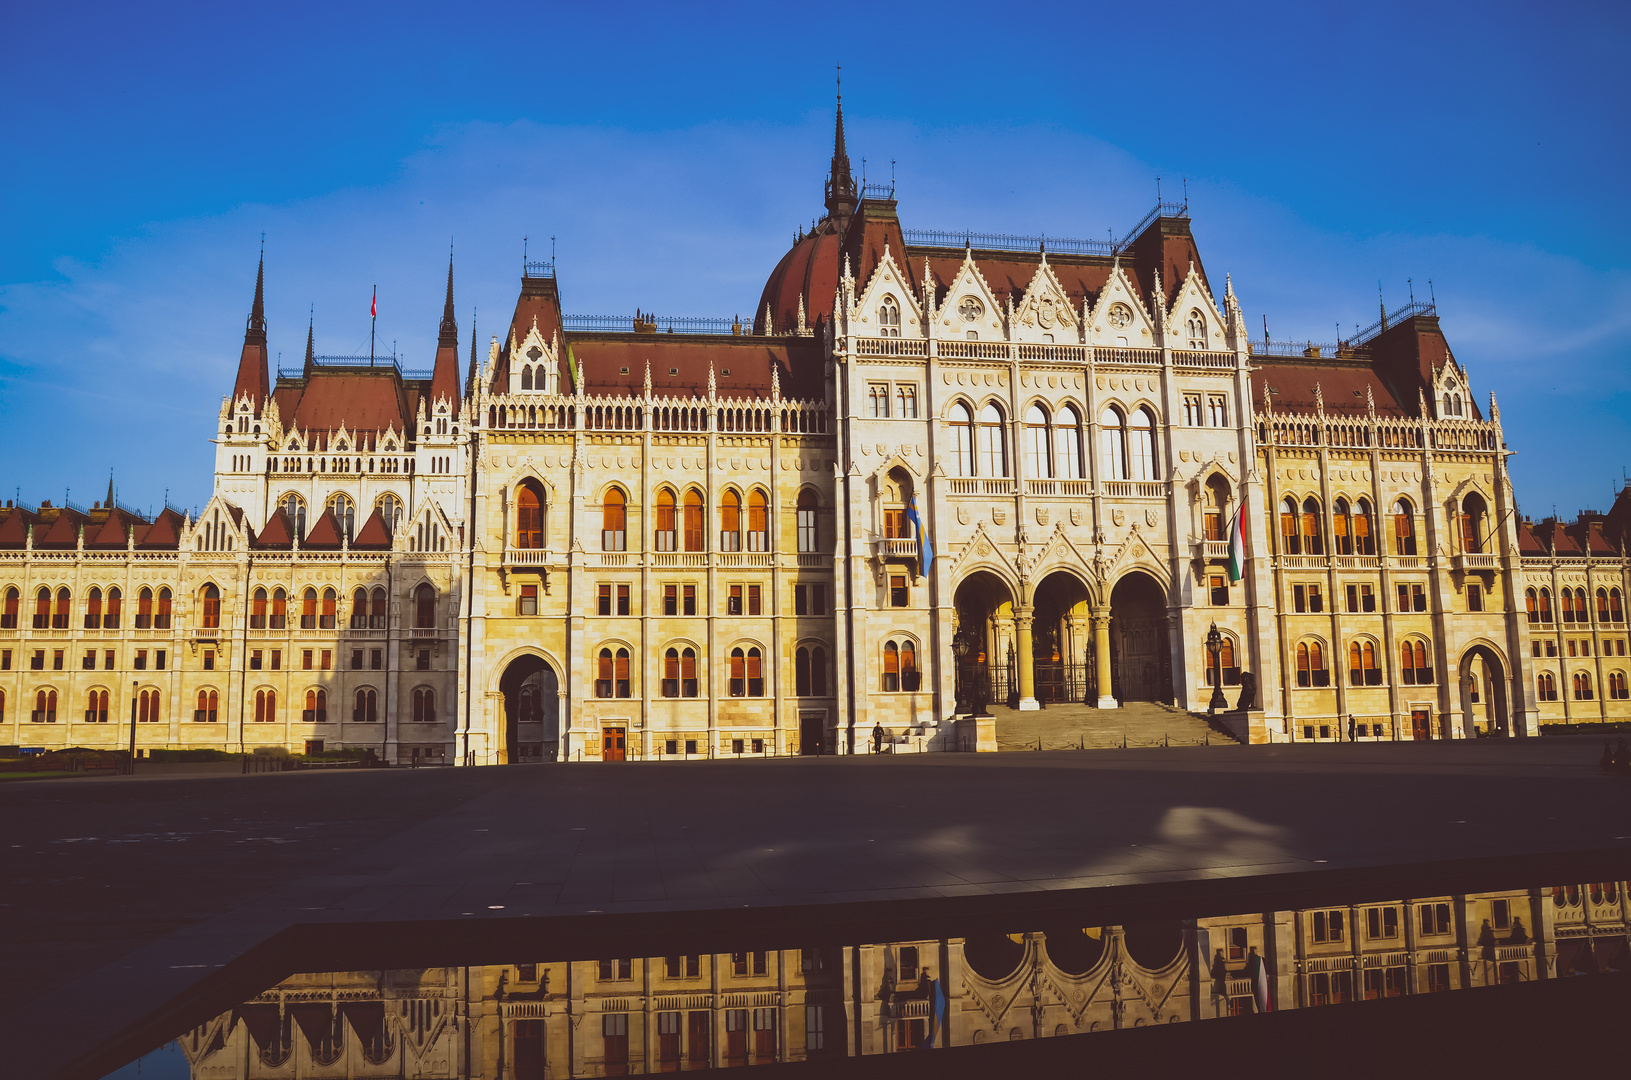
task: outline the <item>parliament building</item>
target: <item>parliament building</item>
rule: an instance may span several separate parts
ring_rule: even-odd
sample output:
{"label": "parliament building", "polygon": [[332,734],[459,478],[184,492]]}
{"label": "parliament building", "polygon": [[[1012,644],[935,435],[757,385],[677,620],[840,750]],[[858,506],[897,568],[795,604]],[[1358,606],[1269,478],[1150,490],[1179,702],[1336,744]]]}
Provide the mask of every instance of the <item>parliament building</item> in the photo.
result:
{"label": "parliament building", "polygon": [[853,181],[840,108],[822,216],[770,270],[752,321],[566,316],[553,264],[526,262],[510,325],[461,364],[452,267],[431,369],[390,358],[316,356],[310,327],[302,365],[271,370],[261,265],[234,383],[215,424],[215,491],[201,510],[142,515],[118,503],[0,507],[0,744],[55,747],[156,748],[374,749],[385,762],[455,764],[995,749],[994,726],[1016,711],[1071,704],[1107,718],[1129,701],[1207,712],[1222,681],[1217,723],[1245,742],[1535,736],[1543,726],[1630,718],[1626,614],[1631,488],[1606,513],[1533,523],[1519,515],[1495,396],[1482,406],[1430,303],[1414,302],[1336,344],[1253,341],[1232,281],[1209,278],[1184,204],[1161,203],[1122,239],[1086,242],[905,228],[894,191]]}

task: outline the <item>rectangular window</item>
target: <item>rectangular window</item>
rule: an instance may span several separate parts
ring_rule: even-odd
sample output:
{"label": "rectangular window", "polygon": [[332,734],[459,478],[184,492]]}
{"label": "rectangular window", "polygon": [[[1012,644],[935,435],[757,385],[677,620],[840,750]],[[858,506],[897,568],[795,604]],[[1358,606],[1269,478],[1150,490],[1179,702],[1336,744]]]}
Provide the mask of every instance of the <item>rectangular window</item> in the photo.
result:
{"label": "rectangular window", "polygon": [[1423,904],[1419,909],[1419,917],[1420,933],[1424,935],[1443,935],[1451,932],[1451,915],[1449,903]]}
{"label": "rectangular window", "polygon": [[903,608],[908,606],[908,592],[907,579],[905,575],[889,575],[889,596],[890,606]]}
{"label": "rectangular window", "polygon": [[[107,650],[104,655],[104,670],[114,670],[116,666],[114,650]],[[5,666],[9,667],[9,663]]]}
{"label": "rectangular window", "polygon": [[[45,662],[44,650],[35,650],[30,659],[30,670],[44,670]],[[145,668],[146,651],[138,651],[136,669],[140,670]]]}
{"label": "rectangular window", "polygon": [[[148,650],[137,650],[134,663],[134,670],[147,670]],[[36,661],[42,661],[43,653],[37,652],[35,656]],[[37,668],[43,666],[43,661],[33,665]]]}
{"label": "rectangular window", "polygon": [[1412,609],[1417,612],[1425,612],[1427,608],[1425,589],[1424,584],[1412,584],[1411,591]]}
{"label": "rectangular window", "polygon": [[82,658],[82,670],[95,670],[96,664],[96,654],[95,650],[88,650]]}
{"label": "rectangular window", "polygon": [[610,616],[612,612],[612,593],[610,584],[598,584],[597,589],[597,614],[601,616]]}
{"label": "rectangular window", "polygon": [[56,671],[60,671],[64,669],[64,650],[53,650],[53,662],[52,669]]}
{"label": "rectangular window", "polygon": [[1492,921],[1495,929],[1502,930],[1510,929],[1511,924],[1511,908],[1510,901],[1503,899],[1495,899],[1492,904]]}
{"label": "rectangular window", "polygon": [[1308,586],[1308,603],[1310,613],[1323,613],[1323,606],[1322,587],[1318,584],[1310,584]]}
{"label": "rectangular window", "polygon": [[11,670],[12,662],[12,650],[4,650],[0,652],[0,670]]}
{"label": "rectangular window", "polygon": [[628,959],[618,960],[599,960],[598,965],[598,975],[599,981],[616,981],[627,980],[632,977],[632,961]]}
{"label": "rectangular window", "polygon": [[263,654],[262,650],[252,650],[250,657],[250,670],[261,670],[263,666]]}
{"label": "rectangular window", "polygon": [[383,650],[379,649],[374,649],[370,651],[370,670],[381,670],[382,666],[382,658]]}
{"label": "rectangular window", "polygon": [[351,656],[350,670],[362,670],[364,667],[364,651],[360,649],[353,649]]}
{"label": "rectangular window", "polygon": [[1566,650],[1567,656],[1572,658],[1577,656],[1577,647],[1574,639],[1566,639]]}
{"label": "rectangular window", "polygon": [[663,614],[667,616],[673,616],[678,614],[678,587],[674,585],[665,585],[663,596]]}
{"label": "rectangular window", "polygon": [[271,663],[270,665],[272,670],[281,670],[281,650],[272,650],[271,655]]}
{"label": "rectangular window", "polygon": [[1427,965],[1426,992],[1433,993],[1450,990],[1449,967],[1447,963]]}
{"label": "rectangular window", "polygon": [[313,670],[313,649],[302,650],[302,655],[301,670]]}
{"label": "rectangular window", "polygon": [[685,585],[683,588],[683,614],[687,616],[694,616],[697,610],[696,597],[696,586],[692,585]]}
{"label": "rectangular window", "polygon": [[868,385],[867,394],[867,410],[866,415],[871,418],[888,418],[890,414],[890,389],[888,383],[873,383]]}
{"label": "rectangular window", "polygon": [[1202,426],[1201,396],[1197,393],[1184,393],[1183,398],[1183,413],[1185,426]]}
{"label": "rectangular window", "polygon": [[829,613],[825,600],[825,583],[811,583],[809,587],[809,595],[810,605],[809,614],[813,616],[824,616]]}
{"label": "rectangular window", "polygon": [[1480,612],[1484,611],[1483,600],[1483,590],[1480,584],[1469,583],[1466,587],[1466,593],[1467,611],[1472,612]]}
{"label": "rectangular window", "polygon": [[728,592],[726,611],[727,615],[739,616],[743,614],[743,585],[731,585]]}
{"label": "rectangular window", "polygon": [[1360,610],[1367,613],[1374,613],[1376,609],[1376,598],[1373,586],[1369,584],[1362,584],[1359,586],[1360,592]]}
{"label": "rectangular window", "polygon": [[1349,613],[1355,613],[1359,612],[1358,586],[1354,584],[1347,584],[1345,587],[1346,603],[1346,611]]}
{"label": "rectangular window", "polygon": [[761,585],[748,585],[748,603],[747,614],[751,616],[761,615]]}
{"label": "rectangular window", "polygon": [[1208,409],[1208,422],[1211,427],[1228,427],[1228,417],[1227,400],[1224,395],[1208,395],[1207,403]]}
{"label": "rectangular window", "polygon": [[1339,943],[1343,941],[1344,931],[1344,913],[1340,910],[1329,910],[1313,912],[1313,939],[1315,943]]}
{"label": "rectangular window", "polygon": [[630,613],[630,586],[623,584],[617,585],[617,614],[620,616],[628,616]]}
{"label": "rectangular window", "polygon": [[1306,613],[1307,609],[1307,601],[1306,586],[1298,584],[1292,586],[1293,596],[1293,608],[1296,613]]}
{"label": "rectangular window", "polygon": [[804,584],[795,584],[794,588],[795,596],[795,615],[804,616],[809,614],[808,605],[808,587]]}
{"label": "rectangular window", "polygon": [[915,384],[896,384],[896,412],[899,417],[905,419],[916,419],[918,415],[917,400],[917,388]]}
{"label": "rectangular window", "polygon": [[825,1049],[824,1033],[824,1007],[820,1005],[805,1005],[805,1048],[808,1053]]}
{"label": "rectangular window", "polygon": [[423,671],[430,669],[430,649],[421,649],[417,651],[416,660],[416,669]]}
{"label": "rectangular window", "polygon": [[1224,575],[1209,575],[1209,583],[1211,602],[1212,606],[1227,606],[1229,602],[1229,589]]}
{"label": "rectangular window", "polygon": [[207,671],[212,671],[215,667],[215,650],[205,650],[203,654],[203,669]]}
{"label": "rectangular window", "polygon": [[332,670],[332,650],[325,649],[321,651],[321,670]]}
{"label": "rectangular window", "polygon": [[1366,922],[1367,936],[1372,939],[1392,939],[1398,937],[1399,929],[1398,908],[1391,906],[1386,907],[1375,907],[1366,909]]}
{"label": "rectangular window", "polygon": [[521,585],[518,609],[518,614],[524,616],[535,616],[538,612],[538,587],[534,585]]}

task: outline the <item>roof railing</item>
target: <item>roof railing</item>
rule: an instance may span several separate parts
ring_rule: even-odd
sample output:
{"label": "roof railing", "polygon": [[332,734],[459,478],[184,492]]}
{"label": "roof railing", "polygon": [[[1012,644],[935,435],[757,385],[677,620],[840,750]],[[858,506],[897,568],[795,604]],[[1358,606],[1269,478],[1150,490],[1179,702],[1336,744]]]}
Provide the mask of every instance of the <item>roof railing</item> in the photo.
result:
{"label": "roof railing", "polygon": [[861,191],[862,199],[895,200],[895,186],[892,182],[886,185],[881,183],[863,183]]}
{"label": "roof railing", "polygon": [[939,230],[909,230],[903,230],[905,240],[910,245],[941,248],[972,248],[981,250],[1038,253],[1044,250],[1059,253],[1102,255],[1113,255],[1117,247],[1110,240],[1091,240],[1054,237]]}
{"label": "roof railing", "polygon": [[526,261],[524,265],[523,278],[555,278],[555,266],[553,261]]}
{"label": "roof railing", "polygon": [[1436,316],[1436,305],[1430,301],[1413,301],[1396,311],[1387,314],[1369,326],[1359,331],[1347,343],[1351,345],[1361,345],[1368,342],[1399,322],[1418,315],[1429,316]]}
{"label": "roof railing", "polygon": [[925,247],[950,248],[975,248],[983,250],[1023,252],[1027,253],[1047,251],[1056,253],[1112,256],[1125,250],[1148,226],[1161,217],[1189,218],[1187,202],[1161,202],[1118,241],[1112,233],[1107,240],[1076,239],[1041,235],[1021,235],[943,230],[904,230],[904,238],[908,244]]}
{"label": "roof railing", "polygon": [[1160,202],[1124,235],[1118,246],[1118,250],[1123,250],[1141,235],[1149,226],[1161,217],[1169,217],[1187,219],[1189,216],[1187,199],[1183,202]]}
{"label": "roof railing", "polygon": [[658,316],[642,312],[637,316],[597,315],[563,315],[562,320],[564,330],[581,332],[666,333],[736,335],[751,332],[751,323],[744,324],[739,318],[685,317]]}
{"label": "roof railing", "polygon": [[[396,354],[378,354],[372,357],[365,355],[317,355],[312,358],[314,366],[320,368],[338,368],[382,370],[394,369],[402,379],[430,379],[433,374],[433,369],[410,369],[403,366],[403,357]],[[299,378],[305,374],[304,363],[294,366],[279,366],[278,373],[279,378]]]}

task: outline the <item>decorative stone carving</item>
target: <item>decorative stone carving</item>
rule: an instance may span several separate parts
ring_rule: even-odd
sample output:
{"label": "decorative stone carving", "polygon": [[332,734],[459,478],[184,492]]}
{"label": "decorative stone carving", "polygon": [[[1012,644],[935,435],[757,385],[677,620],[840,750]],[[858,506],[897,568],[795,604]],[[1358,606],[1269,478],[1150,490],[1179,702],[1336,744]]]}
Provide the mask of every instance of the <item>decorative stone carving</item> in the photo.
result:
{"label": "decorative stone carving", "polygon": [[1124,510],[1118,508],[1111,511],[1111,516],[1113,524],[1118,527],[1123,526],[1126,520],[1126,514]]}
{"label": "decorative stone carving", "polygon": [[995,524],[1002,525],[1006,523],[1006,508],[1000,507],[994,507],[992,510],[992,519]]}
{"label": "decorative stone carving", "polygon": [[1072,526],[1080,526],[1083,518],[1082,510],[1078,507],[1072,507],[1069,512],[1069,516]]}
{"label": "decorative stone carving", "polygon": [[1147,526],[1154,528],[1157,523],[1159,513],[1153,508],[1148,508],[1145,512],[1145,519]]}
{"label": "decorative stone carving", "polygon": [[1048,508],[1042,507],[1038,507],[1035,512],[1038,524],[1044,526],[1048,524],[1050,516],[1050,512]]}
{"label": "decorative stone carving", "polygon": [[958,523],[965,526],[969,524],[971,516],[969,510],[964,506],[958,506],[956,513]]}

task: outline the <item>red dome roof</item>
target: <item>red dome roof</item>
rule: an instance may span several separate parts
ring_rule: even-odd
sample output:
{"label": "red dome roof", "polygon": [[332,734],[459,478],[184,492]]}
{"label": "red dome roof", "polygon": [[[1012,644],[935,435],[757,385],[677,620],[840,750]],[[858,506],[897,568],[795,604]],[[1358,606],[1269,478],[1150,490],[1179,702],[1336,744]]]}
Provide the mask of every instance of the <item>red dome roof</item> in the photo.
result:
{"label": "red dome roof", "polygon": [[[807,235],[790,249],[769,276],[757,309],[754,313],[754,333],[761,334],[771,331],[781,333],[797,326],[801,296],[804,302],[806,326],[813,327],[831,317],[834,296],[842,269],[842,237],[825,220],[815,231]],[[773,324],[767,328],[764,323],[767,305]]]}

